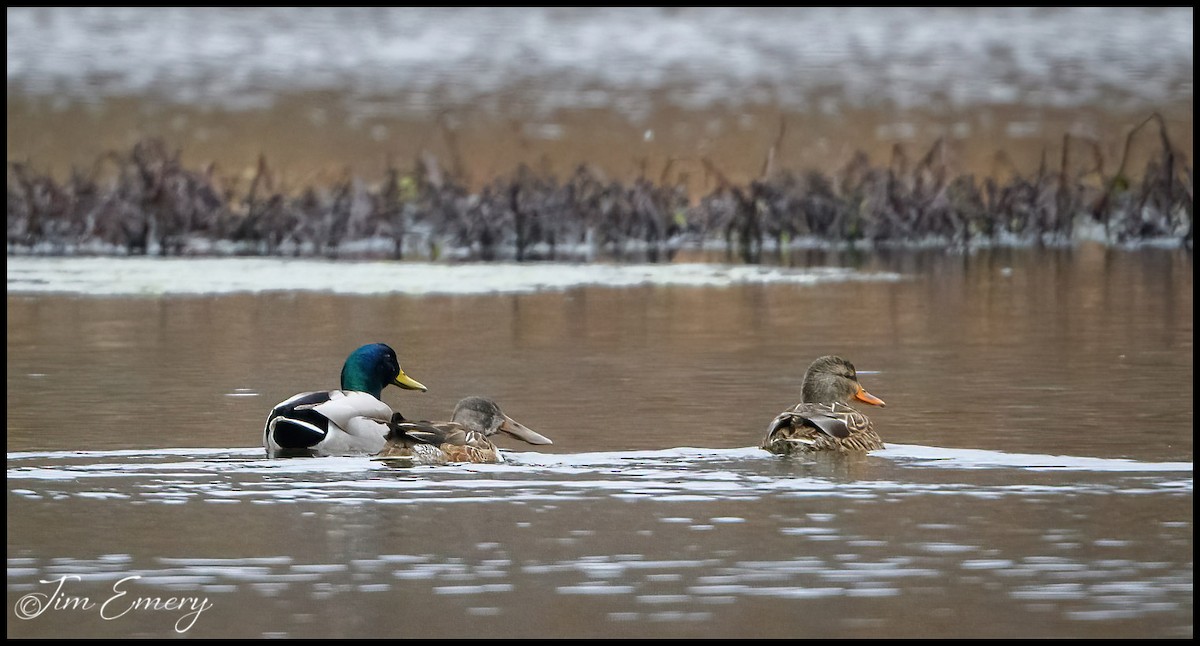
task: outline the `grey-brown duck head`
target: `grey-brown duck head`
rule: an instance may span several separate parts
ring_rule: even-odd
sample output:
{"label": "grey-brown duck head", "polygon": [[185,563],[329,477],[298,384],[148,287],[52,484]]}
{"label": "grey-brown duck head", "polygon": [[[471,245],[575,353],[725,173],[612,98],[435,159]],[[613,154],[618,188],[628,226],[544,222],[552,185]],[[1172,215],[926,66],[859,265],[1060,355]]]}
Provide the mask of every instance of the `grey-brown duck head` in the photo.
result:
{"label": "grey-brown duck head", "polygon": [[504,414],[494,401],[486,397],[472,396],[458,401],[451,420],[471,430],[483,433],[487,437],[499,432],[503,432],[528,443],[536,445],[548,445],[553,443],[550,439],[528,428]]}
{"label": "grey-brown duck head", "polygon": [[859,382],[855,368],[849,361],[841,357],[829,355],[818,358],[810,366],[805,375],[802,390],[802,402],[808,403],[831,404],[835,402],[849,403],[854,400],[881,407],[885,406],[885,402],[866,391]]}

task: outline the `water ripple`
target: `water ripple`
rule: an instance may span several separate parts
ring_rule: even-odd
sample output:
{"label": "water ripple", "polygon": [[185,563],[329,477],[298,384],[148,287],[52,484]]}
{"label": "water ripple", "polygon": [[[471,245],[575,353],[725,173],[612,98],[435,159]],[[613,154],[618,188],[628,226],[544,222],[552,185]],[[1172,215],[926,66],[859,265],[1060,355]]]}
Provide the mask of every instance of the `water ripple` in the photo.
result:
{"label": "water ripple", "polygon": [[[626,501],[645,500],[678,504],[718,500],[843,498],[852,499],[898,499],[935,495],[957,495],[989,499],[1009,497],[1051,497],[1082,493],[1192,493],[1192,479],[1178,477],[1192,472],[1191,462],[1148,463],[1131,460],[1018,454],[895,444],[866,458],[862,478],[846,480],[838,466],[807,458],[780,459],[752,447],[737,449],[674,448],[664,450],[568,454],[510,453],[507,464],[394,469],[364,456],[270,460],[262,457],[260,449],[166,449],[155,451],[96,451],[16,452],[7,454],[10,494],[30,500],[77,498],[103,503],[151,502],[161,504],[185,504],[190,501],[231,502],[378,504],[520,503],[607,498]],[[694,532],[743,523],[743,518],[722,516],[705,521],[685,517],[660,519],[684,524]],[[822,541],[839,535],[835,528],[806,524],[781,528],[780,532]],[[968,551],[970,547],[944,542],[930,542],[920,548],[928,552]],[[1021,475],[998,483],[971,474],[1001,469]],[[1048,480],[1038,474],[1076,472],[1080,477]]]}

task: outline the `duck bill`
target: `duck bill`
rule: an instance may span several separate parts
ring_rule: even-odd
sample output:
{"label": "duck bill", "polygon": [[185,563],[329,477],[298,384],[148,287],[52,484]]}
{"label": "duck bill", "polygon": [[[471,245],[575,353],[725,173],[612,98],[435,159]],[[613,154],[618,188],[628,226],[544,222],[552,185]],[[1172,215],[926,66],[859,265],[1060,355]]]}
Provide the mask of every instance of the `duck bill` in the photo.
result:
{"label": "duck bill", "polygon": [[497,429],[532,445],[549,445],[553,443],[550,439],[528,428],[505,415],[501,424]]}
{"label": "duck bill", "polygon": [[866,391],[864,390],[860,384],[854,398],[865,403],[882,407],[886,406],[884,401]]}
{"label": "duck bill", "polygon": [[398,375],[391,383],[401,388],[409,390],[418,390],[423,392],[427,392],[427,387],[409,376],[401,369]]}

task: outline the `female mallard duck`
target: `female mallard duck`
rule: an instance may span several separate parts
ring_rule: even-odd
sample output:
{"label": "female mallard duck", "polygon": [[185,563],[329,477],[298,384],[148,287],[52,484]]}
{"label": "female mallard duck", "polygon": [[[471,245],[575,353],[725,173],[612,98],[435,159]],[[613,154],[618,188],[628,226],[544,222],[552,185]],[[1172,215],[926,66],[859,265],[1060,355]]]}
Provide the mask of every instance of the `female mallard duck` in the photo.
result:
{"label": "female mallard duck", "polygon": [[489,437],[501,431],[530,444],[539,445],[553,444],[551,440],[533,431],[504,414],[496,403],[489,398],[474,396],[458,401],[450,422],[406,421],[397,412],[385,447],[376,455],[377,459],[427,465],[444,464],[457,462],[486,463],[504,462],[504,457]]}
{"label": "female mallard duck", "polygon": [[760,447],[775,454],[828,451],[867,451],[884,448],[882,440],[874,430],[871,420],[845,402],[854,399],[872,405],[885,406],[885,402],[866,391],[859,382],[854,366],[843,357],[825,356],[814,361],[807,370],[803,382],[801,403],[778,415],[771,423]]}
{"label": "female mallard duck", "polygon": [[403,389],[428,391],[424,385],[406,375],[400,366],[395,351],[384,343],[363,345],[348,356],[341,373],[341,389],[301,393],[279,404],[270,412],[264,430],[263,440],[268,456],[374,454],[385,447],[393,410],[379,398],[386,385],[396,385]]}

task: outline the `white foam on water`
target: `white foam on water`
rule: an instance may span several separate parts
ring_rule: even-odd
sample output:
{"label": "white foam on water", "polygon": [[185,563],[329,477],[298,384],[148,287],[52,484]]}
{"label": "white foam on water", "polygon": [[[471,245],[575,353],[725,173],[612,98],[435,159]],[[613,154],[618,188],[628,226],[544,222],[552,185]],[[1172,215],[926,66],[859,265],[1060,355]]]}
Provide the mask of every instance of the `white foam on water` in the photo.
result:
{"label": "white foam on water", "polygon": [[556,588],[557,593],[562,594],[595,595],[622,595],[633,594],[636,589],[632,586],[597,584],[581,584],[583,585],[561,586]]}
{"label": "white foam on water", "polygon": [[1129,459],[1064,456],[1058,455],[1027,454],[971,449],[957,449],[888,443],[885,449],[870,455],[894,459],[903,464],[925,467],[940,467],[964,469],[991,468],[1017,468],[1025,470],[1055,470],[1109,472],[1191,472],[1193,468],[1192,462],[1145,462]]}
{"label": "white foam on water", "polygon": [[[813,457],[777,457],[754,447],[715,449],[681,447],[672,449],[568,454],[510,453],[507,463],[428,466],[397,469],[367,456],[284,459],[265,459],[260,448],[8,452],[9,491],[27,500],[76,498],[99,504],[192,504],[197,501],[263,504],[428,505],[453,503],[500,504],[538,504],[611,498],[630,501],[645,500],[680,504],[721,500],[754,500],[769,496],[800,499],[839,497],[854,500],[952,494],[986,499],[1090,493],[1113,494],[1191,493],[1193,487],[1191,462],[1144,462],[1126,459],[1024,454],[908,445],[893,445],[864,457],[873,464],[867,476],[851,481],[829,475]],[[732,518],[706,520],[671,516],[659,520],[709,532],[737,524]],[[839,539],[839,535],[825,525],[783,529],[811,540]],[[972,471],[1010,469],[1017,475],[1000,484],[978,481]],[[929,469],[960,474],[927,483]],[[925,546],[926,551],[958,550],[959,546],[938,543]],[[1045,472],[1078,474],[1046,481]]]}
{"label": "white foam on water", "polygon": [[841,268],[814,268],[802,269],[703,263],[655,264],[552,263],[470,263],[458,264],[382,261],[335,261],[264,258],[125,258],[8,256],[7,261],[8,294],[64,293],[98,296],[176,296],[276,292],[320,292],[355,295],[399,294],[417,296],[440,294],[456,295],[558,291],[588,286],[621,288],[639,286],[682,287],[724,287],[746,284],[782,284],[805,285],[843,281],[897,281],[902,277],[892,272],[867,273]]}
{"label": "white foam on water", "polygon": [[[191,448],[133,449],[93,451],[8,451],[9,477],[50,478],[59,470],[70,470],[69,478],[84,474],[96,477],[136,475],[137,471],[177,469],[176,476],[201,471],[224,471],[241,472],[265,470],[277,475],[316,472],[332,474],[391,469],[385,463],[366,456],[337,456],[314,458],[267,459],[258,446],[225,449]],[[801,462],[813,459],[805,456],[776,457],[756,447],[721,449],[682,447],[668,449],[551,454],[532,451],[505,451],[505,464],[470,464],[398,469],[400,473],[458,472],[507,474],[517,471],[534,473],[540,470],[558,474],[572,475],[609,467],[623,467],[626,474],[641,476],[654,474],[645,468],[677,465],[772,460]],[[1037,471],[1046,470],[1109,472],[1193,472],[1193,462],[1147,462],[1130,459],[1013,453],[987,450],[934,447],[888,443],[887,448],[869,453],[868,458],[886,458],[906,467],[974,469],[1007,468]],[[742,476],[727,470],[698,471],[693,477],[702,480],[735,482]],[[60,467],[21,466],[25,460],[72,461]],[[476,475],[471,482],[477,485],[484,480]],[[404,486],[404,481],[393,481],[389,486]],[[508,481],[495,480],[496,487]],[[148,463],[137,459],[158,460]],[[445,481],[442,486],[456,486]]]}

